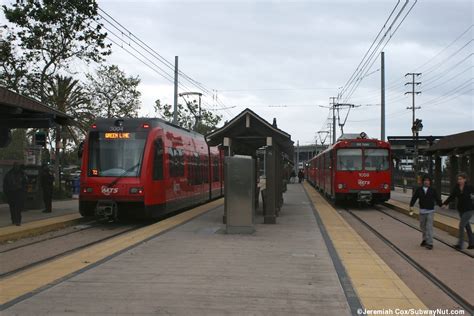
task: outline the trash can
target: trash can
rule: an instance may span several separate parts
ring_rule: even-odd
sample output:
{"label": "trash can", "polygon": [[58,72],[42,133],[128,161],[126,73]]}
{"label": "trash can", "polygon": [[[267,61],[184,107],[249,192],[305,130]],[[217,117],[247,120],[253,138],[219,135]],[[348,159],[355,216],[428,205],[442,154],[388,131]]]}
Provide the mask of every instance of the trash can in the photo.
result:
{"label": "trash can", "polygon": [[41,171],[41,166],[31,165],[27,165],[23,168],[27,178],[26,191],[25,210],[36,209],[40,209],[44,208],[43,192],[40,179]]}

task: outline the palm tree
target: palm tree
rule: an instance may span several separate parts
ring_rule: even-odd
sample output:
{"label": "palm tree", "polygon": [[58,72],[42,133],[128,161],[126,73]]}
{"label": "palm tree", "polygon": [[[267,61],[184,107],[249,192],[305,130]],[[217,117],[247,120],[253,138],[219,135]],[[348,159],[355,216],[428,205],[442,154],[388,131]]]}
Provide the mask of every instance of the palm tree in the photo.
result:
{"label": "palm tree", "polygon": [[[79,81],[71,77],[67,76],[56,75],[48,81],[47,90],[47,101],[50,106],[71,116],[75,119],[75,127],[62,128],[59,126],[55,128],[55,138],[56,142],[55,151],[55,171],[56,179],[59,179],[59,166],[60,142],[62,145],[64,155],[68,140],[77,139],[77,134],[86,130],[90,121],[94,119],[94,115],[88,97]],[[59,184],[60,180],[55,183]]]}

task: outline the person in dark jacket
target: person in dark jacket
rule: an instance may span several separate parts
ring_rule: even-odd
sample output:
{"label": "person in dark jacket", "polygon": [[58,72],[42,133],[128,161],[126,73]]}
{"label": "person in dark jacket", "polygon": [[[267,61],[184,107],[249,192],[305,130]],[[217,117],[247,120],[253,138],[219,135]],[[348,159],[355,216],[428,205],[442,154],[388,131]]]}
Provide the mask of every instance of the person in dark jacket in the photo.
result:
{"label": "person in dark jacket", "polygon": [[299,170],[298,174],[299,182],[300,183],[302,182],[304,178],[304,174],[303,170]]}
{"label": "person in dark jacket", "polygon": [[422,186],[417,188],[414,193],[410,202],[410,213],[412,210],[412,208],[417,200],[419,200],[420,214],[419,212],[420,227],[422,231],[422,241],[420,245],[425,247],[430,250],[433,249],[433,221],[435,209],[435,204],[442,207],[442,203],[435,189],[431,187],[431,177],[425,176],[422,181]]}
{"label": "person in dark jacket", "polygon": [[51,172],[47,165],[43,165],[40,178],[43,196],[43,199],[45,207],[44,213],[51,213],[52,211],[52,197],[53,189],[54,177]]}
{"label": "person in dark jacket", "polygon": [[20,227],[22,218],[21,213],[23,210],[24,202],[26,191],[26,186],[27,180],[26,175],[21,167],[16,163],[14,163],[13,168],[9,170],[6,174],[4,178],[3,186],[5,195],[6,195],[10,210],[12,224]]}
{"label": "person in dark jacket", "polygon": [[455,199],[457,199],[457,208],[460,217],[459,228],[458,242],[455,246],[455,248],[460,250],[463,248],[464,236],[464,230],[466,230],[468,238],[469,244],[468,249],[474,249],[474,239],[470,222],[471,217],[474,215],[474,211],[472,199],[474,194],[474,189],[471,185],[467,183],[467,178],[466,174],[462,173],[457,176],[457,183],[452,190],[448,198],[443,202],[443,206],[446,208],[449,203]]}
{"label": "person in dark jacket", "polygon": [[290,183],[294,183],[295,182],[296,174],[294,170],[292,170],[290,176]]}

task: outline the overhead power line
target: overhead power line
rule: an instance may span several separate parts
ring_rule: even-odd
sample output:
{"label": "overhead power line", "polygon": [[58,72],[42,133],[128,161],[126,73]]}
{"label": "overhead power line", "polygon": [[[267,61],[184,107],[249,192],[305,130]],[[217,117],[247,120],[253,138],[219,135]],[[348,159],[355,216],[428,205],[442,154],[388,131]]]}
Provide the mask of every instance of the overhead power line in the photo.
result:
{"label": "overhead power line", "polygon": [[[390,13],[389,16],[361,61],[356,69],[348,81],[344,86],[339,95],[339,100],[343,100],[342,102],[347,103],[354,92],[358,87],[360,83],[370,70],[376,60],[378,55],[385,47],[388,44],[418,1],[416,0],[414,2],[402,18],[402,14],[406,8],[410,0],[405,0],[405,2],[397,12],[400,1],[398,1]],[[397,21],[401,18],[401,20],[397,25]],[[377,45],[373,45],[377,42]]]}
{"label": "overhead power line", "polygon": [[[410,0],[406,0],[405,4],[399,12],[390,26],[385,33],[383,38],[379,42],[375,50],[374,49],[369,59],[365,61],[365,69],[360,71],[360,75],[355,83],[352,87],[349,92],[344,98],[344,102],[348,102],[354,92],[358,87],[367,74],[370,70],[377,59],[380,52],[382,52],[387,45],[396,33],[397,31],[405,20],[416,4],[417,0],[414,1],[414,2],[402,19],[391,33],[391,28],[393,27],[405,8],[409,1]],[[382,46],[382,44],[388,34],[390,34],[388,38]]]}
{"label": "overhead power line", "polygon": [[[472,39],[462,44],[455,52],[443,57],[439,60],[437,60],[455,44],[461,40],[472,29],[473,25],[472,24],[456,36],[457,37],[427,61],[420,65],[414,68],[417,71],[426,69],[427,70],[434,69],[427,75],[424,73],[425,80],[424,87],[430,87],[429,89],[425,89],[425,91],[429,91],[433,89],[430,86],[437,81],[446,77],[446,75],[453,71],[460,66],[470,58],[472,57],[472,52],[471,54],[456,62],[452,63],[453,58],[462,51],[470,47],[472,43]],[[405,100],[405,96],[400,96],[400,92],[402,89],[404,76],[401,77],[387,86],[386,87],[386,98],[390,100],[391,103],[403,100]],[[380,94],[380,89],[375,89],[361,95],[350,99],[365,100],[369,100],[373,98],[378,98]],[[439,73],[435,73],[434,70],[438,71],[443,68],[446,69]],[[427,67],[426,66],[431,64],[436,61],[435,67],[431,66]],[[445,80],[448,81],[454,80],[456,78],[452,78]],[[400,87],[400,90],[395,88]]]}
{"label": "overhead power line", "polygon": [[369,48],[364,55],[356,68],[344,86],[340,93],[341,97],[353,81],[356,76],[356,75],[364,62],[367,56],[372,49],[374,45],[379,38],[384,29],[394,13],[396,9],[400,3],[400,0],[398,0],[396,4],[390,13],[387,19],[382,27],[379,31]]}
{"label": "overhead power line", "polygon": [[[99,7],[99,11],[103,12],[103,15],[99,13],[99,16],[105,21],[122,33],[126,37],[146,51],[153,56],[167,67],[172,71],[174,71],[174,64],[168,60],[142,40],[114,18],[108,13],[106,11]],[[179,70],[179,74],[186,80],[192,84],[199,89],[204,91],[210,95],[210,91],[197,81],[192,78],[183,72]],[[113,22],[109,21],[112,20]]]}
{"label": "overhead power line", "polygon": [[337,88],[319,87],[315,87],[313,88],[258,88],[238,89],[220,89],[217,91],[222,92],[234,92],[253,91],[286,91],[307,90],[337,90]]}
{"label": "overhead power line", "polygon": [[[99,7],[100,14],[98,14],[106,25],[103,25],[107,32],[113,35],[115,39],[108,37],[107,39],[141,62],[146,66],[169,82],[174,83],[174,64],[168,60],[132,32],[103,9]],[[214,98],[214,91],[191,77],[179,69],[178,73],[180,78],[178,85],[183,91],[192,91],[197,88],[205,96],[209,98]],[[207,104],[209,110],[225,110],[228,115],[233,116],[233,113],[229,110],[233,107],[228,107],[220,101],[220,108],[217,108],[216,104],[209,105],[207,102],[203,101],[203,104]]]}

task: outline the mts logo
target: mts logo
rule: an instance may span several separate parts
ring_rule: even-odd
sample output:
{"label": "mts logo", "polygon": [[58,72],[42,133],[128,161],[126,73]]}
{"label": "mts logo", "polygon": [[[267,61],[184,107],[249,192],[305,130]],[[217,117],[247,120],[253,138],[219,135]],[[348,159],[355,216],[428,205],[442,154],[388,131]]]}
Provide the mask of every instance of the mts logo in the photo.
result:
{"label": "mts logo", "polygon": [[118,188],[103,186],[101,188],[102,195],[103,194],[107,196],[111,194],[115,194],[118,193]]}

